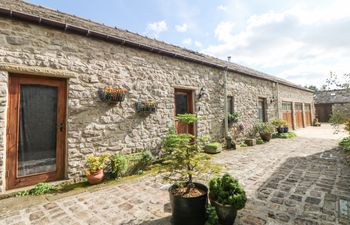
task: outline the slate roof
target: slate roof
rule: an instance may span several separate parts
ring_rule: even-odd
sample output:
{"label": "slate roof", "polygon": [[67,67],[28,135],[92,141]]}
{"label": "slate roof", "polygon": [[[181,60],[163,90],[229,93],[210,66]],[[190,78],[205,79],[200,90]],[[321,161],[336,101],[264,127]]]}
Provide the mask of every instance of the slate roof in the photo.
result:
{"label": "slate roof", "polygon": [[29,21],[43,26],[45,21],[50,21],[51,25],[54,24],[56,29],[62,27],[63,30],[81,34],[83,33],[87,36],[106,36],[108,40],[121,40],[122,43],[126,45],[151,51],[158,53],[165,52],[169,56],[204,64],[210,66],[223,69],[227,67],[229,71],[231,71],[261,79],[268,80],[303,90],[310,92],[314,92],[313,91],[283,79],[261,72],[255,70],[238,64],[232,63],[228,65],[226,61],[170,44],[143,36],[129,31],[111,27],[72,15],[55,10],[17,0],[0,0],[0,15],[5,16],[12,17],[16,19]]}
{"label": "slate roof", "polygon": [[325,104],[344,103],[350,103],[350,90],[346,90],[342,89],[344,90],[333,90],[321,91],[315,92],[315,98],[314,96],[315,102],[315,104]]}

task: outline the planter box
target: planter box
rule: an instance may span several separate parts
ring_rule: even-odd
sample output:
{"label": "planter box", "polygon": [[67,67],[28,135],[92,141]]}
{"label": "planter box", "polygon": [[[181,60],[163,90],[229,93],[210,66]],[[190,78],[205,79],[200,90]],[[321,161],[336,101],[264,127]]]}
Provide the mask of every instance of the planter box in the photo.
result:
{"label": "planter box", "polygon": [[222,145],[219,143],[213,143],[209,144],[204,147],[204,151],[207,153],[214,154],[216,154],[222,151]]}
{"label": "planter box", "polygon": [[139,102],[135,103],[136,112],[141,113],[155,113],[156,111],[156,105],[155,103],[151,104],[146,102]]}
{"label": "planter box", "polygon": [[249,146],[253,146],[256,145],[256,139],[246,139],[245,142],[245,144]]}
{"label": "planter box", "polygon": [[105,102],[114,103],[123,102],[125,99],[127,92],[127,90],[126,89],[122,89],[116,88],[117,89],[107,88],[103,88],[105,89],[100,88],[98,91],[98,95],[101,100],[101,101]]}

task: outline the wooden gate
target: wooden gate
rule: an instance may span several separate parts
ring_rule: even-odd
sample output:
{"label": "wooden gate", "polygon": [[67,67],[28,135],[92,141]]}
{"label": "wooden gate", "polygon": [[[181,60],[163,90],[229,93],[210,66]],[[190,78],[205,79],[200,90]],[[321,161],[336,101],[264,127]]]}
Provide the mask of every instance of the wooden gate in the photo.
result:
{"label": "wooden gate", "polygon": [[303,114],[302,103],[295,103],[295,111],[296,123],[296,127],[298,128],[302,128],[304,127],[303,120]]}
{"label": "wooden gate", "polygon": [[311,118],[311,106],[310,104],[306,104],[304,105],[305,113],[305,118],[306,126],[310,126],[312,125]]}
{"label": "wooden gate", "polygon": [[290,102],[282,102],[282,106],[283,118],[285,120],[288,122],[288,126],[290,129],[294,129],[293,122],[292,107],[292,103]]}

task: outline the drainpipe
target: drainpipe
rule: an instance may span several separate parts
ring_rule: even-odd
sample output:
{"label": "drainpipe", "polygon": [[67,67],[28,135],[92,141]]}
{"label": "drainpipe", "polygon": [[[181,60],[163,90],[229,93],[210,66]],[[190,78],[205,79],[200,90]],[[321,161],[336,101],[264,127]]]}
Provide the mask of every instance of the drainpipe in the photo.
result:
{"label": "drainpipe", "polygon": [[[227,58],[227,65],[224,72],[224,115],[225,133],[225,138],[227,142],[229,141],[231,142],[231,139],[229,138],[228,131],[228,123],[227,112],[228,114],[227,107],[227,80],[228,66],[230,62],[231,57],[229,55]],[[231,144],[231,143],[227,143],[227,146],[230,146]]]}

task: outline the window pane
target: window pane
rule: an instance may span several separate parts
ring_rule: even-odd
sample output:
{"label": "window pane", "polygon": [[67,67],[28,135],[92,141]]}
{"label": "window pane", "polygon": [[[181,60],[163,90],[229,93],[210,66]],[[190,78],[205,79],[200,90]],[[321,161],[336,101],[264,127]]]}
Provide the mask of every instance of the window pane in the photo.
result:
{"label": "window pane", "polygon": [[233,113],[234,111],[233,101],[233,97],[232,96],[228,96],[227,99],[227,112],[229,113]]}
{"label": "window pane", "polygon": [[187,95],[177,94],[175,96],[176,111],[176,115],[181,114],[188,113],[188,100]]}
{"label": "window pane", "polygon": [[54,171],[56,170],[56,134],[57,112],[57,107],[58,91],[56,87],[45,86],[41,85],[20,85],[20,92],[19,138],[18,155],[18,176],[25,176],[40,173]]}

